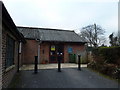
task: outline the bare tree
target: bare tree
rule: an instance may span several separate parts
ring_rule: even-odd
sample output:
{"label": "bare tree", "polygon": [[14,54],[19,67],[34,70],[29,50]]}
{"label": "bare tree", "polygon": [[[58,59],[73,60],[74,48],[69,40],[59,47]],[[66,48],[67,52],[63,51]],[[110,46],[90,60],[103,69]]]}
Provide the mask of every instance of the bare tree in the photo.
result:
{"label": "bare tree", "polygon": [[105,31],[101,26],[94,24],[93,25],[89,25],[85,27],[82,28],[81,31],[80,35],[86,40],[87,40],[90,46],[93,47],[91,46],[97,47],[102,44],[105,43],[106,40],[104,36]]}

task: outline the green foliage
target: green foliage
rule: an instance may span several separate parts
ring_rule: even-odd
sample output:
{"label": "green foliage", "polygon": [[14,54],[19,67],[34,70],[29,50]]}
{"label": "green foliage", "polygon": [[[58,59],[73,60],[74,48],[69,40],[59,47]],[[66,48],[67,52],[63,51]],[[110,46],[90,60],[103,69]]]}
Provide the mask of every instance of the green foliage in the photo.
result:
{"label": "green foliage", "polygon": [[[120,64],[118,60],[120,60],[120,47],[100,47],[98,48],[97,48],[93,50],[93,54],[97,56],[98,57],[102,57],[104,62],[109,63],[118,64],[119,63]],[[101,61],[102,61],[102,60],[101,59]]]}
{"label": "green foliage", "polygon": [[109,35],[110,42],[108,42],[112,45],[110,46],[119,46],[119,42],[118,44],[119,40],[119,39],[116,35],[115,37],[113,33]]}
{"label": "green foliage", "polygon": [[93,53],[92,57],[93,55],[93,59],[88,65],[88,67],[98,71],[102,73],[112,77],[116,79],[120,79],[120,47],[116,46],[118,47],[113,46],[115,47],[104,47],[94,48],[92,53]]}

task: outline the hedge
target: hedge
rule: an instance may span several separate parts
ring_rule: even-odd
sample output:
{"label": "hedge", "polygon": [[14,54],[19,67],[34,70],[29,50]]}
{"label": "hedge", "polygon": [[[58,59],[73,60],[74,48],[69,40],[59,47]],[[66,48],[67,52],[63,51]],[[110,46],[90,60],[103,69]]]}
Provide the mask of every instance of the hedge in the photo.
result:
{"label": "hedge", "polygon": [[89,67],[102,73],[110,76],[114,78],[120,79],[120,47],[101,47],[97,48],[94,48],[92,52],[93,60],[88,64],[88,68]]}
{"label": "hedge", "polygon": [[118,64],[120,64],[120,47],[98,47],[100,48],[93,49],[93,55],[103,58],[103,61],[107,63]]}

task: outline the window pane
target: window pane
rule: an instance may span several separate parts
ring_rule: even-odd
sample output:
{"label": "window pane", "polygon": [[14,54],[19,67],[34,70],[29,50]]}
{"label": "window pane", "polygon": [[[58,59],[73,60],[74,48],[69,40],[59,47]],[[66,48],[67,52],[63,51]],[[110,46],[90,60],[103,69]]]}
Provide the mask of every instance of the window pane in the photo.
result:
{"label": "window pane", "polygon": [[8,36],[7,39],[7,44],[6,57],[6,68],[12,65],[13,65],[14,59],[14,46],[15,42],[12,38]]}

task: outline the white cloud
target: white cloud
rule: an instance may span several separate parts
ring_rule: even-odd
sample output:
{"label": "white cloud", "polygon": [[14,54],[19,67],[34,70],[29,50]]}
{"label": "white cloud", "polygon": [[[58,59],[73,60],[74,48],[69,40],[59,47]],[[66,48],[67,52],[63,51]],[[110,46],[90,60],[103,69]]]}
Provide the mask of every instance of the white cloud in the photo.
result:
{"label": "white cloud", "polygon": [[[119,1],[117,0],[4,0],[5,5],[14,21],[16,25],[30,26],[45,27],[55,28],[70,29],[76,29],[81,28],[84,26],[95,23],[102,25],[104,29],[111,30],[112,33],[113,28],[117,27],[114,18],[116,18],[117,13],[112,11],[115,11],[115,4],[112,3],[113,2],[117,3]],[[102,3],[95,3],[97,2],[101,2]],[[103,2],[105,2],[107,3],[103,3]],[[112,2],[110,3],[108,3],[108,2]],[[114,12],[115,14],[115,15],[113,14]],[[92,2],[90,3],[87,2]],[[108,33],[110,33],[109,31]]]}
{"label": "white cloud", "polygon": [[118,31],[118,17],[114,16],[110,18],[110,19],[103,22],[103,26],[107,29],[106,33],[107,31],[107,35],[112,33],[113,32],[117,33]]}

